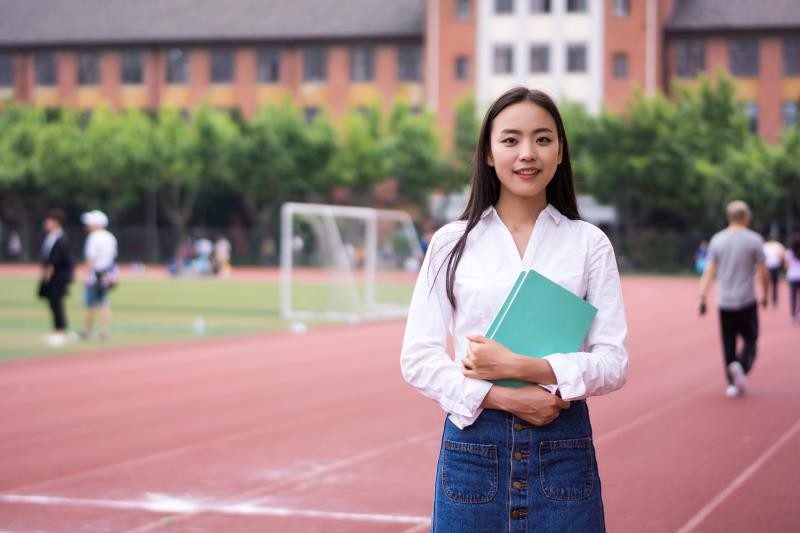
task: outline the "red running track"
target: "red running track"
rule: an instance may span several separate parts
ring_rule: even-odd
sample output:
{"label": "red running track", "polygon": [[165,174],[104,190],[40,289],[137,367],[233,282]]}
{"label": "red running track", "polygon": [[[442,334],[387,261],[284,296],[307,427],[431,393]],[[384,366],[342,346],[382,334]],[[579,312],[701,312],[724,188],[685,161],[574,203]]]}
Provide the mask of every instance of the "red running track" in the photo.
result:
{"label": "red running track", "polygon": [[[442,414],[435,405],[412,391],[399,377],[398,356],[403,324],[394,322],[359,326],[319,328],[299,337],[286,333],[113,351],[59,358],[10,361],[0,367],[0,531],[93,532],[198,531],[407,532],[427,530]],[[628,384],[618,393],[590,400],[609,532],[705,532],[800,531],[800,512],[793,483],[800,469],[800,327],[789,324],[787,306],[763,312],[759,355],[746,398],[726,399],[715,315],[699,319],[694,310],[697,279],[626,278],[624,284],[630,327],[631,370]]]}

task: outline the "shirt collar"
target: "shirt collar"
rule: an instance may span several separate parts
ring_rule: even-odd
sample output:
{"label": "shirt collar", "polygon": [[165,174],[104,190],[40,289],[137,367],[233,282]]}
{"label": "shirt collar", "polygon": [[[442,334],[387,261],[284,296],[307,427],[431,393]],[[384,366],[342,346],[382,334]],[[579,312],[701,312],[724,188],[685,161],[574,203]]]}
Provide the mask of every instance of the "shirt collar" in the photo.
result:
{"label": "shirt collar", "polygon": [[[548,203],[543,212],[547,214],[556,225],[560,224],[560,223],[564,216],[560,211],[551,204]],[[498,215],[494,206],[493,205],[486,208],[482,214],[480,219],[483,219],[491,215],[498,221],[501,221]]]}

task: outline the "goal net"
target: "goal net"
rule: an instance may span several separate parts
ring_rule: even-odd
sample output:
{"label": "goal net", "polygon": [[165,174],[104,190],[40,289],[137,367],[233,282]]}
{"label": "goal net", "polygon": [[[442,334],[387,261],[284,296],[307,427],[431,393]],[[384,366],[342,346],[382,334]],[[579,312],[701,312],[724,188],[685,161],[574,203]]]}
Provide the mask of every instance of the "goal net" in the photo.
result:
{"label": "goal net", "polygon": [[286,203],[282,206],[280,255],[281,273],[281,314],[285,320],[357,322],[364,320],[397,318],[406,316],[414,280],[423,256],[418,237],[409,214],[403,211],[332,205],[297,203]]}

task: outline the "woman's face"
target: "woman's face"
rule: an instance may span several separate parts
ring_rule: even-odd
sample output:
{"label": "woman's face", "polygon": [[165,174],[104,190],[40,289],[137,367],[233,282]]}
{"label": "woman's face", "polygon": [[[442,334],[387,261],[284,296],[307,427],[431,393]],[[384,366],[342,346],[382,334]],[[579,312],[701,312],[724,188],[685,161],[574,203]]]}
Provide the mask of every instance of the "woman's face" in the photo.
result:
{"label": "woman's face", "polygon": [[506,194],[527,198],[542,196],[546,199],[546,187],[554,176],[562,157],[560,143],[554,118],[543,108],[527,100],[507,107],[496,116],[492,125],[490,137],[490,152],[487,163],[494,168],[501,184],[501,195]]}

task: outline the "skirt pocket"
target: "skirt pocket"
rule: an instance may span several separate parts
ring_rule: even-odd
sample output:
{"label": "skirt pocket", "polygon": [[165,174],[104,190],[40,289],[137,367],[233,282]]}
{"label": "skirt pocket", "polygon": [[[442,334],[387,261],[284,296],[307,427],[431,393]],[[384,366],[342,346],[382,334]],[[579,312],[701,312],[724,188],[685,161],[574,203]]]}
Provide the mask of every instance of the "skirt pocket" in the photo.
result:
{"label": "skirt pocket", "polygon": [[577,439],[542,441],[539,448],[540,477],[542,489],[546,497],[556,500],[579,500],[587,498],[591,495],[594,485],[595,476],[594,467],[594,452],[591,437]]}
{"label": "skirt pocket", "polygon": [[444,440],[443,445],[442,484],[446,496],[451,500],[458,503],[485,503],[491,501],[496,495],[498,488],[498,455],[496,446]]}

